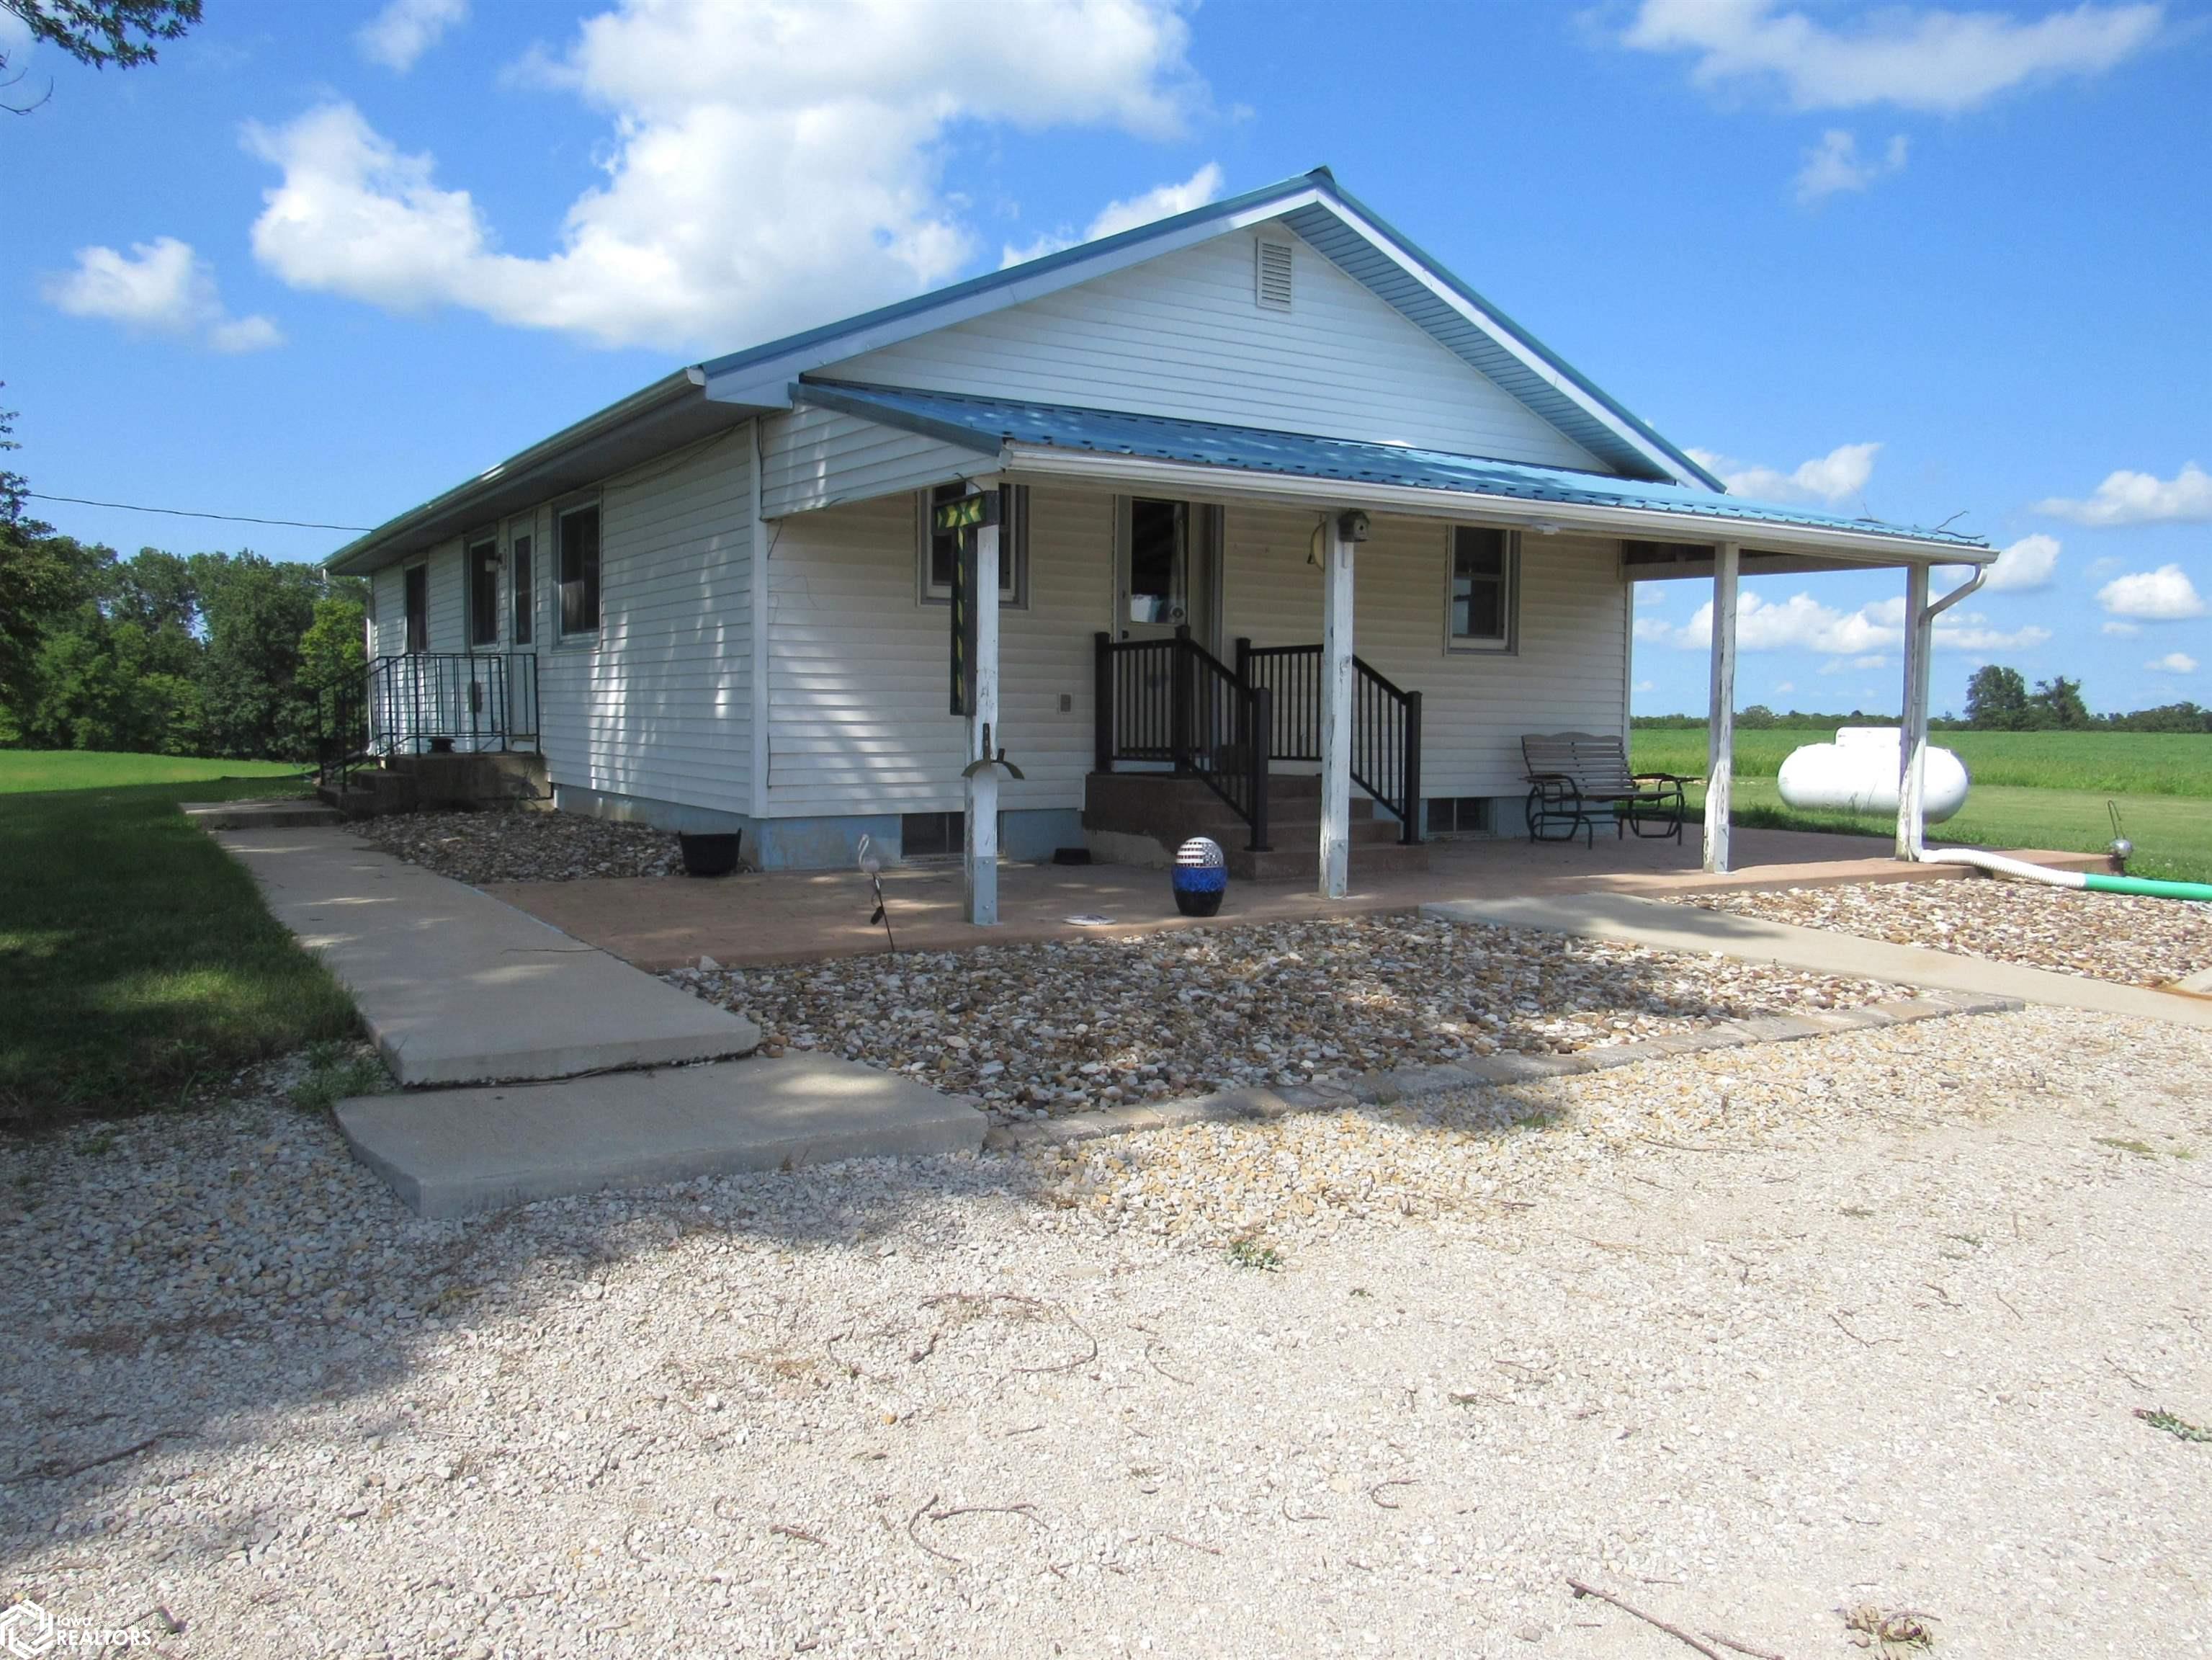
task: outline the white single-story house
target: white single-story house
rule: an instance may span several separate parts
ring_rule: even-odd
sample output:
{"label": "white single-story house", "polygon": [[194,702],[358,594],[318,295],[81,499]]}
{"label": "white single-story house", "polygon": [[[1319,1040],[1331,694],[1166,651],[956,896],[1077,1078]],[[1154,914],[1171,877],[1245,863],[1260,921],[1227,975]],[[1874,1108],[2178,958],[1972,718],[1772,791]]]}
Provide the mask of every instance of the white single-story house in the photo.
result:
{"label": "white single-story house", "polygon": [[[380,526],[330,556],[331,569],[370,577],[373,744],[536,748],[560,808],[691,830],[737,830],[765,868],[848,866],[863,834],[887,858],[968,848],[972,882],[994,852],[1036,859],[1072,846],[1127,852],[1121,781],[1179,775],[1323,889],[1341,892],[1350,857],[1451,831],[1520,831],[1525,733],[1627,734],[1634,583],[1701,578],[1715,587],[1716,862],[1723,866],[1737,575],[1900,567],[1911,598],[1906,710],[1924,716],[1931,566],[1987,564],[1980,540],[1731,497],[1717,479],[1319,171],[674,374]],[[974,582],[959,668],[951,597],[963,550],[999,580]],[[979,494],[978,529],[940,532],[935,509]]]}

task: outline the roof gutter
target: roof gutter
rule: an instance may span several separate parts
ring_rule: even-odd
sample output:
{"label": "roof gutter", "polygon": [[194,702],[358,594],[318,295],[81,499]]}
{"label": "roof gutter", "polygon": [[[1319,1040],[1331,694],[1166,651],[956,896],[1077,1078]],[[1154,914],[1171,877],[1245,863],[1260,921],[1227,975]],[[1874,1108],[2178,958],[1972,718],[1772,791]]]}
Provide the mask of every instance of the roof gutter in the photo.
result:
{"label": "roof gutter", "polygon": [[612,434],[635,421],[701,394],[706,378],[697,367],[690,367],[676,372],[545,439],[459,485],[398,516],[325,557],[323,568],[343,575],[375,554],[382,546],[431,520],[465,509],[472,500],[498,489],[525,482],[575,448]]}
{"label": "roof gutter", "polygon": [[1671,541],[1701,540],[1754,543],[1759,547],[1877,566],[1923,562],[1982,566],[1995,562],[1996,551],[1984,545],[1905,535],[1765,522],[1729,515],[1540,502],[1489,494],[1275,474],[1131,456],[1010,442],[1003,451],[1009,473],[1058,477],[1089,483],[1137,483],[1206,498],[1362,506],[1429,517],[1465,520],[1474,514],[1525,528],[1579,531],[1601,535]]}

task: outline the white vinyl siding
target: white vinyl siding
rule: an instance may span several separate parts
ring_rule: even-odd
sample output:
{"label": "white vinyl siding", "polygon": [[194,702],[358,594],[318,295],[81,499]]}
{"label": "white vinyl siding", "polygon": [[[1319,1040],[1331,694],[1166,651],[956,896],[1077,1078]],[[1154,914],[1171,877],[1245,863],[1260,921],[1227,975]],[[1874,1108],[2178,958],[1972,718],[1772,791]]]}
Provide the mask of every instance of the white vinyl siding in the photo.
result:
{"label": "white vinyl siding", "polygon": [[[1449,527],[1443,521],[1376,514],[1355,559],[1354,648],[1358,655],[1402,688],[1424,693],[1422,787],[1425,796],[1518,795],[1526,789],[1518,742],[1524,733],[1571,730],[1620,733],[1626,721],[1628,587],[1620,574],[1618,543],[1571,536],[1522,538],[1516,654],[1452,652],[1444,644]],[[1322,570],[1305,562],[1314,520],[1311,512],[1230,506],[1224,640],[1244,634],[1257,645],[1310,643],[1322,638]]]}
{"label": "white vinyl siding", "polygon": [[[1277,222],[1219,238],[1064,290],[823,368],[820,379],[1023,398],[1425,447],[1606,472],[1603,465]],[[1293,302],[1286,311],[1255,303],[1256,239],[1293,245]]]}
{"label": "white vinyl siding", "polygon": [[459,538],[438,544],[428,556],[428,650],[432,653],[453,654],[467,652],[465,615],[465,562]]}
{"label": "white vinyl siding", "polygon": [[370,658],[403,654],[405,649],[404,590],[404,563],[395,563],[380,568],[371,576],[371,609],[368,649]]}
{"label": "white vinyl siding", "polygon": [[[544,751],[555,784],[740,813],[749,809],[751,480],[748,443],[743,429],[736,435],[607,481],[602,491],[601,623],[597,636],[538,647]],[[556,639],[558,613],[550,505],[534,515],[537,635],[542,643]]]}
{"label": "white vinyl siding", "polygon": [[764,516],[773,519],[852,501],[864,500],[997,471],[996,458],[836,411],[809,407],[769,420],[765,435],[766,487]]}
{"label": "white vinyl siding", "polygon": [[[949,712],[948,611],[916,599],[915,500],[906,494],[785,520],[770,567],[771,710],[769,812],[775,817],[957,811],[963,806],[965,722]],[[1007,752],[1027,776],[1000,786],[1004,809],[1079,808],[1091,754],[1091,640],[1110,611],[1113,517],[1110,496],[1038,486],[1030,501],[1030,607],[1001,611],[1001,713]]]}

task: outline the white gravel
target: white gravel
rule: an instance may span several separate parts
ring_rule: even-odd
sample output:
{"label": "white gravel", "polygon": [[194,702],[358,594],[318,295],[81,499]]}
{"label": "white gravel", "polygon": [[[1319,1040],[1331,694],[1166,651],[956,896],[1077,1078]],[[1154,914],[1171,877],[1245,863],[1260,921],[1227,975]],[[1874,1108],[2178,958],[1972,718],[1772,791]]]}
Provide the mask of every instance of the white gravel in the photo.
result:
{"label": "white gravel", "polygon": [[941,952],[913,952],[742,970],[681,970],[669,980],[757,1020],[769,1048],[822,1049],[980,1099],[1002,1116],[1046,1116],[1239,1087],[1347,1079],[1369,1069],[1447,1062],[1504,1051],[1557,1053],[1684,1032],[1735,1018],[1869,1004],[1898,994],[1894,986],[1633,946],[1397,915],[1278,923]]}
{"label": "white gravel", "polygon": [[475,811],[419,811],[363,819],[354,828],[387,853],[452,879],[476,885],[505,882],[564,881],[605,878],[657,878],[680,874],[683,862],[677,836],[650,827],[571,813],[520,809]]}
{"label": "white gravel", "polygon": [[2065,890],[2000,880],[1966,879],[1695,895],[1682,901],[1708,909],[2124,983],[2160,986],[2212,967],[2212,906],[2189,902]]}
{"label": "white gravel", "polygon": [[[1732,1049],[1401,1110],[1215,1126],[1018,1158],[848,1165],[537,1207],[464,1227],[409,1220],[319,1121],[278,1108],[131,1122],[0,1150],[0,1518],[10,1584],[66,1620],[141,1625],[170,1656],[1291,1655],[1350,1653],[1669,1657],[1687,1649],[1565,1586],[1579,1575],[1673,1620],[1792,1656],[1851,1655],[1838,1608],[1924,1610],[1942,1656],[2195,1655],[2212,1645],[2212,1453],[2136,1420],[2139,1407],[2212,1423],[2212,1055],[2207,1035],[2040,1011]],[[160,1434],[154,1445],[71,1475],[58,1473]]]}

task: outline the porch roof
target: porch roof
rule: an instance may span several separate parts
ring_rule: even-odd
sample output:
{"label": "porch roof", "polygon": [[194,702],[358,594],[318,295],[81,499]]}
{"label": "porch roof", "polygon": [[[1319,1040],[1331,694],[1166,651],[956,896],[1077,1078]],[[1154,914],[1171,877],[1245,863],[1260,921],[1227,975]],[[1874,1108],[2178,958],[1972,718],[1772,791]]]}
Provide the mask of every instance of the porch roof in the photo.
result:
{"label": "porch roof", "polygon": [[[1340,504],[1506,518],[1539,528],[1576,529],[1610,536],[1689,542],[1728,540],[1799,556],[1829,556],[1848,562],[1985,564],[1996,556],[1983,538],[1745,500],[1692,487],[1383,443],[1238,427],[1215,423],[912,389],[807,380],[792,386],[793,402],[831,409],[997,458],[1007,472],[1079,473],[1260,496],[1285,493],[1271,481],[1317,481],[1353,487],[1330,496]],[[1168,469],[1194,469],[1189,477],[1174,478]]]}

